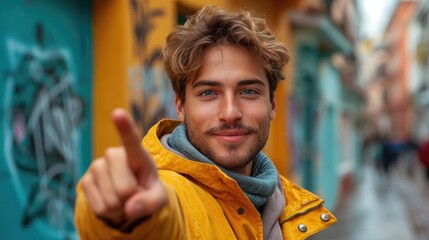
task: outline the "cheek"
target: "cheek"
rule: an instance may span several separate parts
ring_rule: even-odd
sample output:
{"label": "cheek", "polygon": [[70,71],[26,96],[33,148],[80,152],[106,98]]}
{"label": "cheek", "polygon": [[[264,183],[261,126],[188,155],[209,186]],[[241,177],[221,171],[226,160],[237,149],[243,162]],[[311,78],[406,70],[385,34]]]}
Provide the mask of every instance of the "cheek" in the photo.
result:
{"label": "cheek", "polygon": [[261,123],[265,123],[270,120],[271,113],[272,112],[263,110],[257,111],[257,109],[261,109],[259,108],[252,108],[255,109],[256,111],[249,112],[248,115],[250,120]]}
{"label": "cheek", "polygon": [[215,119],[215,112],[213,108],[203,107],[196,105],[191,105],[187,107],[185,117],[188,122],[196,125],[191,126],[197,128],[202,126],[203,124],[208,121]]}
{"label": "cheek", "polygon": [[189,101],[189,104],[185,107],[187,114],[200,115],[209,115],[213,116],[214,115],[218,112],[219,106],[216,101],[210,102],[203,102],[195,100],[196,101]]}

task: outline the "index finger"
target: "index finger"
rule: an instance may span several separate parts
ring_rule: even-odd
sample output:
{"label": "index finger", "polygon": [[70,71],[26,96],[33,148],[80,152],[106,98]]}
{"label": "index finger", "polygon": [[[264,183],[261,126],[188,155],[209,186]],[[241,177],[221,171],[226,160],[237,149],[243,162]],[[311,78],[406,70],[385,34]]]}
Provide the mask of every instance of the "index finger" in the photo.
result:
{"label": "index finger", "polygon": [[141,166],[143,162],[142,161],[145,157],[141,144],[141,139],[136,126],[134,122],[125,110],[121,109],[115,109],[112,113],[112,119],[115,124],[121,140],[122,144],[125,149],[130,166],[133,170],[137,170]]}

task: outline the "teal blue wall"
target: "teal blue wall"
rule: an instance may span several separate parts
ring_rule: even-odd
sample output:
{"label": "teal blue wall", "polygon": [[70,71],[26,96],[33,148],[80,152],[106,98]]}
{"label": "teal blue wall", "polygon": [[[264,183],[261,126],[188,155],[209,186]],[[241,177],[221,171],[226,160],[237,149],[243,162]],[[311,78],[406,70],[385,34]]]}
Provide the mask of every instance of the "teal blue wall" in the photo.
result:
{"label": "teal blue wall", "polygon": [[[357,156],[360,149],[358,145],[360,141],[356,121],[359,105],[362,101],[354,90],[344,91],[351,88],[343,83],[339,70],[332,66],[332,56],[337,53],[351,60],[353,59],[354,51],[353,45],[346,39],[341,31],[325,16],[317,16],[318,23],[313,25],[297,20],[294,24],[295,55],[296,65],[291,103],[292,135],[294,153],[293,166],[298,175],[301,186],[323,197],[327,207],[333,210],[338,202],[342,188],[342,179],[344,175],[341,169],[342,158],[348,149],[353,149],[353,155]],[[340,139],[346,136],[353,139],[345,143]],[[347,125],[347,130],[342,129],[342,125]]]}
{"label": "teal blue wall", "polygon": [[314,38],[307,38],[309,35],[299,35],[298,37],[304,36],[296,41],[300,43],[297,48],[296,68],[294,80],[294,90],[292,96],[293,112],[291,113],[293,120],[292,124],[294,129],[293,135],[296,154],[295,152],[294,166],[301,179],[300,182],[303,187],[311,191],[315,191],[315,173],[314,169],[316,153],[315,130],[317,126],[316,118],[319,94],[318,89],[318,64],[320,56],[315,43],[311,42]]}
{"label": "teal blue wall", "polygon": [[321,95],[319,112],[320,124],[317,132],[317,136],[319,159],[317,171],[318,172],[317,177],[317,190],[326,202],[326,206],[331,209],[333,208],[336,201],[339,183],[338,165],[340,161],[341,151],[343,150],[340,138],[340,115],[342,110],[341,107],[341,80],[337,70],[326,60],[320,65],[320,79],[319,90]]}
{"label": "teal blue wall", "polygon": [[77,239],[73,223],[73,209],[75,198],[75,188],[77,181],[89,164],[91,157],[91,124],[92,62],[91,1],[83,0],[14,0],[16,1],[0,1],[0,112],[0,190],[1,194],[0,207],[0,239]]}

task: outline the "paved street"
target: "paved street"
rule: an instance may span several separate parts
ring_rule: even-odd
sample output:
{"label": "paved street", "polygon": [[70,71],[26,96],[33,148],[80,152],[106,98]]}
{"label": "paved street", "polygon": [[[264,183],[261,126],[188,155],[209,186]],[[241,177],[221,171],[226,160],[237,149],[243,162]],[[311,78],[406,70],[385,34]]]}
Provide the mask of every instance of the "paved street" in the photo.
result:
{"label": "paved street", "polygon": [[415,161],[403,159],[388,175],[381,174],[370,164],[365,165],[363,171],[360,181],[353,191],[346,196],[335,212],[338,219],[338,223],[332,227],[314,236],[312,240],[383,240],[425,240],[429,239],[429,185],[425,180],[421,168]]}

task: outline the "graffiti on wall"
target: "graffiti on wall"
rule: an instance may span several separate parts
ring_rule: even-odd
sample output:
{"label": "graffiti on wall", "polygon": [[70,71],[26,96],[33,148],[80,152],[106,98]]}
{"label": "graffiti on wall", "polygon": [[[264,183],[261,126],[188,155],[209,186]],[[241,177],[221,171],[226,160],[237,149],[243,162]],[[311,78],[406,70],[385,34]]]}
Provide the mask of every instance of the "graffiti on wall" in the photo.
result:
{"label": "graffiti on wall", "polygon": [[130,0],[133,29],[134,31],[134,53],[141,58],[141,65],[130,66],[128,70],[128,75],[131,92],[131,107],[134,118],[139,125],[143,133],[146,133],[150,127],[162,118],[175,116],[174,99],[174,95],[171,90],[168,77],[164,69],[160,66],[161,56],[161,48],[157,48],[149,49],[148,44],[148,36],[156,30],[155,19],[163,17],[165,13],[162,9],[151,9],[147,0]]}
{"label": "graffiti on wall", "polygon": [[73,89],[74,76],[70,71],[71,60],[70,53],[64,49],[46,49],[41,43],[37,46],[31,46],[14,39],[7,39],[8,56],[11,67],[4,72],[5,89],[1,95],[5,98],[6,119],[4,127],[5,131],[5,154],[8,167],[19,198],[23,206],[23,212],[21,224],[24,228],[34,224],[43,228],[45,232],[51,229],[55,234],[65,236],[74,232],[73,221],[73,212],[75,197],[75,186],[78,180],[78,164],[79,154],[77,143],[79,136],[78,126],[83,120],[84,101]]}

